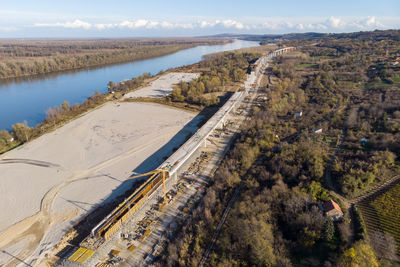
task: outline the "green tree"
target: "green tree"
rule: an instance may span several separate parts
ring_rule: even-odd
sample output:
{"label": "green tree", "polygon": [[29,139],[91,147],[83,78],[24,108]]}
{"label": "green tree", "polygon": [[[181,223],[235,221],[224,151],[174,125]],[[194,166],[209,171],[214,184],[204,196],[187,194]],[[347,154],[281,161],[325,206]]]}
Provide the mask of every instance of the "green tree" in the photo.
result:
{"label": "green tree", "polygon": [[354,246],[344,251],[339,263],[339,266],[346,267],[378,267],[379,265],[377,259],[373,250],[370,246],[370,245],[363,241],[358,241],[358,242],[354,244]]}
{"label": "green tree", "polygon": [[233,72],[233,79],[235,82],[239,82],[240,81],[245,77],[245,72],[243,70],[239,69],[235,69]]}
{"label": "green tree", "polygon": [[327,219],[324,226],[324,239],[329,242],[330,241],[333,239],[335,233],[335,229],[334,224],[331,218],[327,218]]}
{"label": "green tree", "polygon": [[11,134],[6,130],[0,130],[0,140],[5,140],[3,141],[7,144],[9,144],[10,141],[11,143],[12,138]]}
{"label": "green tree", "polygon": [[199,81],[196,85],[196,87],[198,91],[200,94],[204,94],[205,90],[205,87],[203,82]]}
{"label": "green tree", "polygon": [[298,241],[304,247],[310,247],[314,246],[314,245],[319,238],[320,232],[311,228],[307,226],[303,228],[301,236]]}
{"label": "green tree", "polygon": [[221,82],[219,78],[217,77],[213,77],[210,82],[211,92],[219,91],[218,90],[219,85],[220,87]]}
{"label": "green tree", "polygon": [[21,142],[26,142],[30,139],[31,135],[32,137],[33,129],[28,126],[26,122],[22,123],[17,123],[12,126],[12,131],[17,140]]}
{"label": "green tree", "polygon": [[5,148],[11,143],[12,137],[9,132],[5,130],[1,130],[0,133],[0,151]]}
{"label": "green tree", "polygon": [[313,194],[311,195],[315,198],[313,199],[318,199],[324,201],[328,201],[330,198],[329,194],[326,189],[322,187],[321,183],[316,181],[312,181],[310,185],[309,185],[307,189],[308,193]]}
{"label": "green tree", "polygon": [[176,87],[173,89],[172,96],[172,100],[175,101],[180,102],[184,101],[185,97],[181,94],[181,89],[180,87]]}

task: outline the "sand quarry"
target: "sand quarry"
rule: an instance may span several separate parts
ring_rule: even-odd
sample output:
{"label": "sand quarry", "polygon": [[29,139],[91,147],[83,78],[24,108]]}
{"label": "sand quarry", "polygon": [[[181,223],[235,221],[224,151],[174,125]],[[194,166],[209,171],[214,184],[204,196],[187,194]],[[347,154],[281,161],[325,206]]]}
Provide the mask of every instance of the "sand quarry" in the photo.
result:
{"label": "sand quarry", "polygon": [[[136,173],[142,173],[154,169],[184,141],[187,136],[195,132],[201,118],[195,114],[161,105],[146,103],[113,102],[96,109],[58,129],[1,156],[0,163],[0,266],[12,266],[30,264],[36,265],[54,246],[71,226],[75,222],[90,210],[100,204],[111,200],[124,191],[131,183],[123,181],[128,177]],[[198,74],[170,73],[162,76],[148,87],[129,94],[129,97],[163,95],[172,90],[173,85],[181,80],[188,81],[195,78]]]}

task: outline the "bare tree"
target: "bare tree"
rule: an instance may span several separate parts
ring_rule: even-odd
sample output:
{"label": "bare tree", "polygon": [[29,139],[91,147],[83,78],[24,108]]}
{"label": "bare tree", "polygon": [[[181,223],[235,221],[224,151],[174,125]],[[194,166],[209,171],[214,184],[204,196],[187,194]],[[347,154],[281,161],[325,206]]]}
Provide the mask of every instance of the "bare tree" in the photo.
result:
{"label": "bare tree", "polygon": [[385,258],[385,259],[398,261],[399,259],[397,256],[396,251],[397,245],[396,247],[396,242],[392,235],[379,231],[374,231],[369,233],[369,240],[371,245],[374,249],[377,255],[381,258]]}

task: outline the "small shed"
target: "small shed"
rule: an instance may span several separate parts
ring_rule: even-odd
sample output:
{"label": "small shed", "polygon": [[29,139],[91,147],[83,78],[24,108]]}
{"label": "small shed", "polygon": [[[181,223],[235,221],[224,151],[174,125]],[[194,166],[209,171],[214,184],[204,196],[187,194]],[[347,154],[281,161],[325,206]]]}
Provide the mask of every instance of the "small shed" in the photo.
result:
{"label": "small shed", "polygon": [[313,132],[317,134],[323,133],[321,132],[323,131],[322,128],[317,128],[316,130],[315,128]]}
{"label": "small shed", "polygon": [[296,117],[301,117],[303,114],[301,110],[300,112],[296,113],[295,112]]}
{"label": "small shed", "polygon": [[332,220],[336,221],[342,218],[343,217],[343,213],[340,207],[337,203],[332,200],[329,200],[323,204],[323,209],[326,215],[327,216],[332,218]]}

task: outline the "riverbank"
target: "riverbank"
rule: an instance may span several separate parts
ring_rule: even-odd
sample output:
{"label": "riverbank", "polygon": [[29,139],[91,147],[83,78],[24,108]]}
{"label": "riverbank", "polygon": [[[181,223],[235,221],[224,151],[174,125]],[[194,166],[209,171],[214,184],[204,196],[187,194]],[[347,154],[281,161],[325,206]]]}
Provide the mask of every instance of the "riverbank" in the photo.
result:
{"label": "riverbank", "polygon": [[[177,108],[151,103],[125,102],[124,95],[134,89],[139,96],[152,96],[159,86],[162,93],[161,97],[167,101],[187,105],[187,102],[177,101],[170,97],[164,98],[165,93],[173,92],[174,85],[182,79],[190,87],[201,89],[204,81],[204,94],[226,93],[228,89],[238,90],[242,81],[234,81],[247,69],[254,56],[228,53],[216,61],[204,62],[193,65],[191,73],[168,73],[144,79],[139,83],[135,79],[121,82],[110,87],[110,93],[98,96],[106,100],[100,106],[61,127],[1,156],[0,172],[4,178],[0,179],[0,190],[5,199],[0,205],[6,219],[0,226],[0,249],[8,252],[0,256],[0,264],[13,264],[11,255],[23,259],[30,264],[34,264],[38,259],[53,250],[58,241],[65,235],[67,230],[84,215],[98,206],[111,201],[132,185],[124,180],[133,174],[146,172],[155,168],[196,130],[203,117]],[[225,78],[228,83],[221,84],[216,88],[211,81],[217,79],[221,81],[223,72],[212,73],[213,68],[222,68],[229,61],[233,67]],[[192,92],[185,95],[201,107],[201,95],[195,96]],[[203,71],[199,78],[195,73],[199,68]],[[51,124],[54,117],[50,117],[47,122]]]}
{"label": "riverbank", "polygon": [[[0,155],[13,149],[22,144],[30,141],[54,130],[79,117],[84,115],[88,112],[100,107],[104,104],[122,97],[122,93],[112,94],[100,94],[97,90],[92,96],[88,98],[80,104],[71,105],[66,101],[58,107],[50,108],[46,111],[46,118],[34,128],[32,128],[25,124],[18,123],[12,126],[12,130],[9,134],[6,130],[0,130]],[[144,74],[131,80],[132,84],[125,89],[130,90],[138,89],[145,86],[157,78],[150,75]]]}
{"label": "riverbank", "polygon": [[[190,136],[196,131],[198,126],[203,120],[203,115],[196,116],[197,112],[192,112],[153,103],[123,102],[113,101],[102,103],[78,117],[59,127],[55,124],[56,129],[37,138],[14,150],[0,156],[0,183],[2,219],[0,223],[0,248],[7,252],[0,256],[0,265],[13,263],[11,255],[21,258],[30,258],[30,263],[44,255],[43,251],[51,251],[70,227],[89,211],[95,209],[98,205],[112,201],[131,187],[132,182],[125,182],[126,178],[134,174],[149,171],[155,168]],[[151,95],[156,86],[162,85],[163,90],[172,90],[173,86],[182,79],[188,82],[198,75],[190,73],[170,73],[155,77],[149,77],[137,91],[144,96]],[[103,95],[103,97],[112,99],[121,92]]]}
{"label": "riverbank", "polygon": [[[2,219],[0,225],[0,246],[3,251],[20,240],[27,239],[19,254],[13,255],[23,258],[30,255],[24,251],[35,252],[40,241],[40,251],[52,248],[79,217],[106,200],[111,200],[131,186],[124,180],[135,173],[148,171],[154,168],[192,133],[196,130],[200,118],[193,119],[196,114],[156,104],[144,103],[107,103],[106,105],[87,114],[50,133],[5,154],[1,158],[0,171],[2,177],[0,183]],[[0,255],[0,265],[9,261],[4,255]]]}
{"label": "riverbank", "polygon": [[165,38],[161,39],[132,39],[66,40],[4,40],[0,41],[0,57],[2,61],[0,64],[0,80],[5,79],[64,71],[83,68],[104,66],[112,64],[136,61],[158,57],[174,53],[180,50],[202,45],[214,45],[227,43],[232,40],[222,39],[198,39],[190,38],[168,39]]}
{"label": "riverbank", "polygon": [[45,75],[7,80],[6,82],[0,82],[0,113],[5,115],[0,117],[0,129],[4,129],[11,130],[11,125],[22,122],[26,120],[28,126],[33,127],[42,122],[46,115],[45,111],[50,107],[58,106],[65,101],[69,102],[72,105],[76,103],[81,103],[90,96],[97,90],[101,93],[107,92],[107,84],[111,81],[118,82],[142,75],[144,73],[148,73],[154,75],[164,71],[200,62],[205,54],[214,53],[220,51],[224,51],[257,45],[257,43],[241,41],[234,41],[236,42],[222,45],[200,46],[188,49],[181,50],[172,54],[156,58],[120,64],[115,64],[97,68],[84,69],[77,71],[70,71]]}

